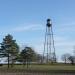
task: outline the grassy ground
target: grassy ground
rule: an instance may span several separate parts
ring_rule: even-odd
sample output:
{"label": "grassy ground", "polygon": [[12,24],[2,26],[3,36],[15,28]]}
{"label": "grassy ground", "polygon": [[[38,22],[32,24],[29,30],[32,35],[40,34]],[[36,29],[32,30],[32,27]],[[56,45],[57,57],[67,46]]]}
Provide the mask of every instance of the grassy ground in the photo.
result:
{"label": "grassy ground", "polygon": [[[28,69],[35,70],[75,70],[75,65],[71,66],[73,65],[29,65]],[[16,65],[12,68],[19,69],[27,69],[27,66],[20,65]]]}
{"label": "grassy ground", "polygon": [[16,72],[26,72],[24,71],[29,72],[75,72],[75,65],[65,64],[67,65],[63,64],[55,64],[51,65],[49,64],[45,65],[47,64],[41,65],[36,65],[32,64],[34,65],[29,65],[27,69],[27,66],[25,65],[26,66],[22,65],[14,65],[14,67],[12,69],[10,65],[10,67],[8,70],[7,65],[4,65],[0,67],[0,71],[2,72],[6,71],[4,72],[13,72],[11,71]]}

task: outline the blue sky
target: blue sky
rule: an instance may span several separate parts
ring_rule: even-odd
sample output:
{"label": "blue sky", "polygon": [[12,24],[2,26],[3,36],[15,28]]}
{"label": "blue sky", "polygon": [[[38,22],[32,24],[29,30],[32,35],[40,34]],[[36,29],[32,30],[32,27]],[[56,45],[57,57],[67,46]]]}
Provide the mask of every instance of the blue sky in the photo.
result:
{"label": "blue sky", "polygon": [[60,58],[62,54],[66,53],[70,53],[73,54],[73,48],[75,44],[75,33],[74,35],[75,31],[75,0],[0,0],[0,42],[2,42],[3,37],[9,33],[10,34],[15,38],[13,39],[16,39],[18,44],[21,46],[28,45],[28,46],[32,46],[35,50],[37,52],[42,54],[43,50],[43,46],[44,40],[45,30],[46,20],[47,18],[51,18],[52,20],[53,29],[54,35],[55,44],[57,57],[59,57]]}

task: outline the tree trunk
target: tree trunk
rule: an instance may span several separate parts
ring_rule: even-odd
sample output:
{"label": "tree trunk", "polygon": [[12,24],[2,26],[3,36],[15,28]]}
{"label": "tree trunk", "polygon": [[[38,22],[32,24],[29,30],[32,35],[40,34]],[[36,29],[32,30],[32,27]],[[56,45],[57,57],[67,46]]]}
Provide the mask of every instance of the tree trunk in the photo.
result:
{"label": "tree trunk", "polygon": [[15,66],[14,65],[14,62],[16,62],[12,59],[11,67]]}
{"label": "tree trunk", "polygon": [[66,58],[65,60],[65,65],[66,63]]}
{"label": "tree trunk", "polygon": [[72,59],[71,64],[74,65],[74,61]]}
{"label": "tree trunk", "polygon": [[8,69],[9,67],[9,53],[8,55]]}

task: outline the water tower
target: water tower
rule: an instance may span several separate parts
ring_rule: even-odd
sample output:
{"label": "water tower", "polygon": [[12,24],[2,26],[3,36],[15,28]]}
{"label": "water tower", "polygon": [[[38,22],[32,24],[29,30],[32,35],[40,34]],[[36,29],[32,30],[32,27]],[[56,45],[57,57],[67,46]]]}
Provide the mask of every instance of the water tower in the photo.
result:
{"label": "water tower", "polygon": [[43,62],[47,62],[45,63],[52,62],[50,63],[56,62],[56,56],[55,52],[54,39],[53,35],[52,24],[51,19],[47,19],[46,29],[45,36],[44,48],[43,55]]}

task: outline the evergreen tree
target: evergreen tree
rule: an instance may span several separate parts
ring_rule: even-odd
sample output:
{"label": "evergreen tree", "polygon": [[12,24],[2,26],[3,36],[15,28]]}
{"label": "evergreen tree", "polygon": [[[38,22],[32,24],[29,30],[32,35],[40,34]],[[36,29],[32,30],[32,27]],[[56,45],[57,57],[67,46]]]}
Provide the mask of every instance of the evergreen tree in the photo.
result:
{"label": "evergreen tree", "polygon": [[6,35],[4,39],[3,37],[3,42],[1,44],[1,52],[4,53],[5,58],[6,57],[8,57],[8,68],[9,66],[9,61],[11,61],[12,65],[12,67],[14,63],[16,58],[17,58],[18,53],[19,51],[19,47],[16,42],[16,40],[13,40],[13,39],[12,35],[8,34],[7,37]]}
{"label": "evergreen tree", "polygon": [[33,61],[36,55],[35,51],[30,47],[25,47],[20,54],[21,58],[21,62],[22,60],[25,65],[27,62],[27,67],[29,63],[30,64],[31,61]]}

